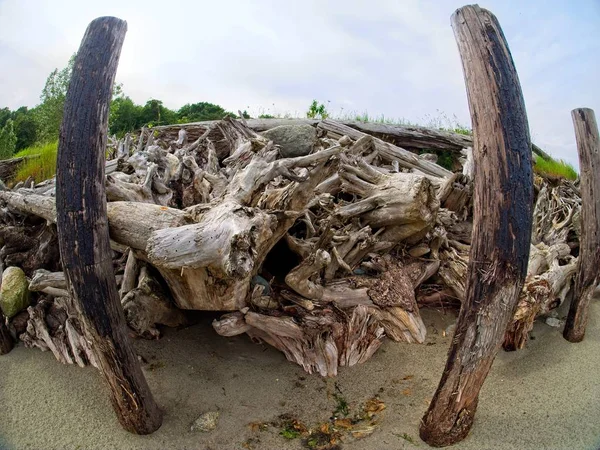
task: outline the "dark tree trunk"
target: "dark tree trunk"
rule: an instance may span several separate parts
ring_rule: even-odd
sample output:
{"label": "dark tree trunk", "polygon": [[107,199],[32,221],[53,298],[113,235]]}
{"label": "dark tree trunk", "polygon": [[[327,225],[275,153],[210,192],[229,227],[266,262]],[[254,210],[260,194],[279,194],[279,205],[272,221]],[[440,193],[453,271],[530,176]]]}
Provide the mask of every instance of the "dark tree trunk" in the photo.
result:
{"label": "dark tree trunk", "polygon": [[120,303],[113,271],[108,226],[105,190],[105,156],[109,103],[119,57],[126,31],[126,22],[113,17],[103,17],[95,20],[89,25],[77,55],[65,103],[64,116],[59,139],[56,191],[57,221],[60,251],[65,274],[78,311],[84,324],[84,333],[91,343],[101,372],[109,386],[113,406],[123,427],[132,433],[147,434],[159,428],[162,422],[162,414],[154,400],[128,338],[125,318]]}
{"label": "dark tree trunk", "polygon": [[569,342],[579,342],[583,340],[588,319],[588,310],[594,291],[600,280],[600,137],[594,111],[587,108],[580,108],[572,111],[580,163],[580,189],[582,198],[580,252],[577,272],[571,304],[563,335]]}
{"label": "dark tree trunk", "polygon": [[479,392],[502,342],[509,321],[512,317],[524,282],[529,254],[532,221],[533,191],[531,145],[524,103],[519,82],[509,49],[497,19],[488,11],[475,6],[466,6],[453,13],[452,23],[462,60],[474,132],[474,219],[465,300],[461,308],[455,333],[441,381],[421,424],[420,437],[433,447],[451,445],[465,438],[472,425],[477,405]]}

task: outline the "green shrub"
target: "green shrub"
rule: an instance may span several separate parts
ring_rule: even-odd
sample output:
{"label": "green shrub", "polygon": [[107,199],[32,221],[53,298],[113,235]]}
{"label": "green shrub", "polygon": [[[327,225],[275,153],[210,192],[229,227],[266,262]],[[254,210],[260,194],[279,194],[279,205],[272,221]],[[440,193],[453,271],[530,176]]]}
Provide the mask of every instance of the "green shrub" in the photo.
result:
{"label": "green shrub", "polygon": [[51,143],[36,145],[25,149],[17,153],[14,157],[29,157],[19,168],[13,181],[15,183],[26,180],[29,176],[33,176],[36,183],[40,182],[53,177],[56,172],[56,168],[57,150],[58,142],[55,141]]}
{"label": "green shrub", "polygon": [[317,100],[313,100],[306,114],[307,118],[314,119],[320,118],[321,119],[326,119],[329,117],[329,113],[323,103],[319,104]]}

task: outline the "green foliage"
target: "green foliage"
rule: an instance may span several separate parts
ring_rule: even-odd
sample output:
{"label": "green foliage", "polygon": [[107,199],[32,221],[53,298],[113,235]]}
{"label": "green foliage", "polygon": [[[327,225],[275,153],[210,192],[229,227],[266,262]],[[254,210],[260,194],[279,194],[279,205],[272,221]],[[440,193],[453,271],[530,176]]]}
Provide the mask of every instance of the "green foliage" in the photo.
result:
{"label": "green foliage", "polygon": [[111,103],[109,115],[109,130],[111,134],[115,134],[120,137],[128,132],[142,127],[142,107],[135,104],[128,96],[116,97]]}
{"label": "green foliage", "polygon": [[35,114],[33,110],[29,110],[27,107],[23,106],[14,111],[10,111],[10,109],[5,107],[0,109],[0,130],[2,130],[9,119],[13,121],[13,128],[17,139],[16,144],[16,149],[17,151],[35,143],[37,136],[37,123],[35,119]]}
{"label": "green foliage", "polygon": [[556,178],[564,178],[570,180],[575,180],[579,177],[572,165],[562,160],[547,160],[535,154],[534,171],[541,176]]}
{"label": "green foliage", "polygon": [[[186,104],[177,111],[177,119],[179,123],[197,122],[211,120],[218,120],[223,119],[226,115],[231,114],[224,110],[221,106],[206,102],[200,102],[193,104]],[[248,116],[244,115],[245,118],[251,118]]]}
{"label": "green foliage", "polygon": [[0,109],[0,129],[2,129],[5,125],[8,120],[12,118],[12,114],[9,108],[5,107]]}
{"label": "green foliage", "polygon": [[0,131],[0,159],[7,159],[11,158],[15,151],[16,147],[17,137],[15,133],[12,119],[8,119]]}
{"label": "green foliage", "polygon": [[76,55],[74,54],[70,59],[66,67],[61,70],[56,69],[48,76],[40,98],[41,103],[35,109],[36,120],[38,124],[37,131],[37,137],[40,142],[48,142],[57,139],[59,132],[63,114],[64,104]]}
{"label": "green foliage", "polygon": [[281,429],[280,434],[281,436],[287,439],[295,439],[301,436],[301,433],[291,427]]}
{"label": "green foliage", "polygon": [[347,401],[343,396],[340,391],[340,393],[334,393],[333,396],[336,402],[336,407],[333,413],[333,415],[337,417],[341,415],[346,416],[344,417],[348,416],[349,412],[349,406]]}
{"label": "green foliage", "polygon": [[33,176],[36,183],[40,182],[53,177],[56,172],[56,164],[58,141],[54,142],[27,148],[17,153],[14,157],[29,157],[19,168],[14,178],[14,182],[25,181],[29,176]]}
{"label": "green foliage", "polygon": [[17,138],[16,147],[17,151],[33,145],[37,139],[38,128],[34,111],[30,110],[26,107],[21,107],[12,113],[12,117],[14,121],[15,134]]}
{"label": "green foliage", "polygon": [[177,116],[175,112],[165,107],[164,106],[162,100],[150,99],[145,104],[140,113],[140,119],[141,123],[150,127],[160,125],[171,124],[177,122]]}
{"label": "green foliage", "polygon": [[257,117],[260,119],[275,119],[276,117],[274,115],[268,114],[261,114]]}
{"label": "green foliage", "polygon": [[319,104],[317,100],[313,100],[306,114],[307,118],[316,119],[314,118],[326,119],[329,117],[329,113],[326,109],[325,105],[323,103]]}

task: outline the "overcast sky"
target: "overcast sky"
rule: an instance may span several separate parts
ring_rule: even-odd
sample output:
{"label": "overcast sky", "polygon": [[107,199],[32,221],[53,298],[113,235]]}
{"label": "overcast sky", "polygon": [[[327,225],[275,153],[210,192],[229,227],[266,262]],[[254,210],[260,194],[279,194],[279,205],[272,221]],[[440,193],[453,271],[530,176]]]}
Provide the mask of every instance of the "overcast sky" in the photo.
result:
{"label": "overcast sky", "polygon": [[[253,116],[262,113],[303,115],[313,98],[324,102],[333,114],[368,111],[371,116],[382,115],[426,123],[432,118],[448,117],[470,126],[462,68],[450,23],[450,15],[464,2],[448,0],[289,1],[231,0],[191,1],[59,0],[0,0],[0,107],[36,106],[47,75],[55,68],[63,68],[78,46],[88,23],[97,16],[112,15],[127,20],[128,29],[116,79],[137,104],[155,97],[174,110],[186,103],[205,101],[219,104],[229,110],[247,109]],[[570,112],[574,107],[592,107],[600,114],[600,0],[555,1],[551,0],[508,1],[492,0],[479,3],[496,14],[507,38],[522,84],[533,141],[555,155],[577,165],[577,156]]]}

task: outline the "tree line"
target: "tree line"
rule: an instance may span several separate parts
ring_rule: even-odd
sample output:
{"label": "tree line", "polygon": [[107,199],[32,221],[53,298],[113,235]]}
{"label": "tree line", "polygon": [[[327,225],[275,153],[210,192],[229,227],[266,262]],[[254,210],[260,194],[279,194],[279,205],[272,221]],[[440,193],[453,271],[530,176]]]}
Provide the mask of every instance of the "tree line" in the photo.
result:
{"label": "tree line", "polygon": [[[40,103],[33,108],[23,106],[13,111],[6,107],[0,109],[0,159],[10,158],[19,151],[30,146],[56,141],[58,137],[67,90],[75,59],[74,54],[65,68],[53,70],[48,76],[40,97]],[[120,137],[126,133],[146,126],[150,127],[159,125],[221,119],[227,116],[238,117],[234,113],[226,111],[221,106],[206,102],[187,104],[176,110],[172,110],[163,105],[162,100],[150,99],[143,105],[136,104],[129,96],[125,95],[121,83],[114,86],[109,117],[109,132]],[[245,118],[250,118],[245,110],[242,114]]]}

